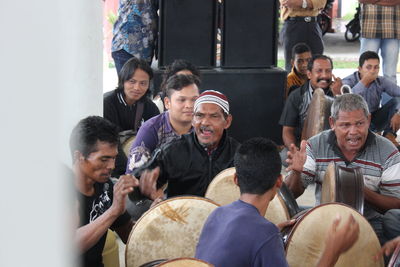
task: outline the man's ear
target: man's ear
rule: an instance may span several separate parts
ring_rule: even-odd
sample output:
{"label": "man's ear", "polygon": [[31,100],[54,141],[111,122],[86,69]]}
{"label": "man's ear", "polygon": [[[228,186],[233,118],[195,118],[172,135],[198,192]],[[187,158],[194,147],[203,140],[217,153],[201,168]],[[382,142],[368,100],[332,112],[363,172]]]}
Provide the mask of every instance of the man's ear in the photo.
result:
{"label": "man's ear", "polygon": [[311,71],[307,70],[307,77],[310,81],[311,77]]}
{"label": "man's ear", "polygon": [[330,115],[329,120],[330,127],[333,131],[335,127],[334,122],[335,122],[333,117],[331,116]]}
{"label": "man's ear", "polygon": [[278,177],[276,182],[275,185],[277,188],[281,188],[283,181],[283,176],[280,174]]}
{"label": "man's ear", "polygon": [[170,105],[171,103],[169,98],[168,97],[164,97],[163,101],[164,103],[165,108],[168,110],[170,109]]}
{"label": "man's ear", "polygon": [[238,187],[239,185],[238,184],[238,180],[236,172],[234,174],[234,179],[233,177],[234,182]]}
{"label": "man's ear", "polygon": [[229,114],[226,119],[226,123],[224,129],[228,129],[231,125],[233,118],[231,114]]}
{"label": "man's ear", "polygon": [[294,61],[295,60],[291,59],[291,63],[292,69],[294,66]]}

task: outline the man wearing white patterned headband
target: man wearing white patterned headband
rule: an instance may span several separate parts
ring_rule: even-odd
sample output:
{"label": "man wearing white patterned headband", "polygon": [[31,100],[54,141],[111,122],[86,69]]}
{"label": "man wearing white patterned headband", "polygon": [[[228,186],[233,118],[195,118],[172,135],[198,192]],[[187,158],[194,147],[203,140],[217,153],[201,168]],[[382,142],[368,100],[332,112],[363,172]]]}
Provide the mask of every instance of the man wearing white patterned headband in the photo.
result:
{"label": "man wearing white patterned headband", "polygon": [[[135,177],[140,178],[140,194],[153,200],[163,195],[163,192],[159,189],[168,182],[167,195],[169,197],[185,194],[203,196],[210,182],[220,171],[233,166],[233,159],[235,152],[240,144],[235,140],[227,135],[226,129],[231,125],[232,117],[229,113],[229,103],[227,97],[223,94],[217,91],[208,90],[202,93],[195,102],[194,107],[194,116],[192,124],[194,128],[194,132],[184,135],[168,144],[155,151],[151,160],[145,165],[132,173]],[[134,193],[139,193],[137,189]]]}

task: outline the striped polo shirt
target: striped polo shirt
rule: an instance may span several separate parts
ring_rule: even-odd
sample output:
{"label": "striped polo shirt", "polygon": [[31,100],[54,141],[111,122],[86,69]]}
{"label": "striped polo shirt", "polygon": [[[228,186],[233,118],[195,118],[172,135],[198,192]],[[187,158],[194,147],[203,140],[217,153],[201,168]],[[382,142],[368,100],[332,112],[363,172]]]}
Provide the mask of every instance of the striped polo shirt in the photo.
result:
{"label": "striped polo shirt", "polygon": [[327,130],[309,139],[306,149],[307,157],[301,177],[304,187],[312,183],[316,183],[315,195],[317,204],[320,203],[322,184],[326,169],[330,162],[334,162],[338,165],[353,168],[359,167],[364,177],[364,183],[366,187],[377,193],[384,195],[400,198],[400,154],[396,147],[387,139],[369,132],[365,144],[356,157],[350,163],[344,156],[338,147],[335,132],[331,130]]}

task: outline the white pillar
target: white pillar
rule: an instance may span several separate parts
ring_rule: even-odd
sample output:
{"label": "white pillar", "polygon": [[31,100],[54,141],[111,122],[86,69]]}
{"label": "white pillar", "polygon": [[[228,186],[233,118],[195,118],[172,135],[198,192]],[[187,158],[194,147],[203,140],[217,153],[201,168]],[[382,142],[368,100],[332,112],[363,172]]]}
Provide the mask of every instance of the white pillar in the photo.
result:
{"label": "white pillar", "polygon": [[73,266],[74,257],[70,254],[72,245],[68,241],[72,236],[73,185],[71,180],[67,179],[60,174],[58,166],[60,162],[70,164],[68,140],[72,128],[78,120],[90,114],[102,115],[102,1],[61,0],[21,1],[1,0],[0,5],[1,14],[0,19],[1,30],[0,35],[0,159],[1,165],[0,218],[0,266],[43,266],[62,267]]}

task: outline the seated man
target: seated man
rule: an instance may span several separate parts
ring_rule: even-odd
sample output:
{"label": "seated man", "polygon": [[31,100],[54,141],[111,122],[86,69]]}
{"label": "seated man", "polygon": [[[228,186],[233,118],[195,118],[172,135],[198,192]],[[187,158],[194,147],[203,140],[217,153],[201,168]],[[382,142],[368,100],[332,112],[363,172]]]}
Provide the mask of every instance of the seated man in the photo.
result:
{"label": "seated man", "polygon": [[115,159],[117,154],[118,138],[118,132],[117,127],[110,122],[100,117],[92,116],[84,119],[79,122],[72,131],[70,139],[70,147],[73,160],[73,169],[75,186],[78,193],[79,227],[76,232],[76,239],[83,258],[83,266],[103,266],[102,259],[102,253],[106,238],[108,228],[115,230],[121,238],[123,242],[126,242],[132,227],[133,223],[129,216],[125,211],[125,202],[127,194],[133,191],[133,187],[140,185],[135,178],[129,175],[121,176],[115,186],[109,179],[115,164]]}
{"label": "seated man", "polygon": [[[232,117],[229,113],[229,104],[226,96],[217,91],[208,90],[202,93],[196,101],[194,105],[194,117],[192,123],[194,128],[194,132],[184,135],[179,139],[175,140],[164,146],[159,150],[155,152],[152,159],[145,165],[133,173],[136,177],[140,176],[140,189],[142,194],[153,200],[160,196],[160,191],[156,191],[156,181],[159,189],[162,185],[168,182],[167,195],[170,197],[185,194],[204,196],[204,195],[209,184],[216,174],[225,169],[233,166],[233,157],[235,152],[239,145],[237,141],[227,135],[226,130],[231,125]],[[151,171],[142,171],[151,168]]]}
{"label": "seated man", "polygon": [[300,151],[292,144],[288,157],[290,174],[285,180],[295,197],[300,196],[308,185],[316,182],[316,204],[320,203],[322,183],[327,166],[332,161],[341,166],[352,168],[360,168],[364,178],[364,214],[374,229],[382,244],[386,241],[400,235],[399,213],[400,205],[400,184],[399,180],[400,166],[400,153],[390,141],[369,131],[370,121],[370,116],[367,104],[363,98],[356,94],[345,94],[335,98],[331,108],[330,126],[332,130],[327,130],[309,139],[306,147],[306,141],[302,141]]}
{"label": "seated man", "polygon": [[[281,161],[275,145],[270,141],[263,138],[255,138],[244,142],[235,155],[234,159],[236,170],[234,181],[240,188],[240,199],[228,205],[217,208],[208,218],[202,230],[196,250],[196,258],[206,261],[218,267],[253,266],[288,266],[285,257],[283,242],[278,227],[264,218],[268,206],[282,184],[281,167]],[[340,229],[336,228],[340,219],[335,220],[327,236],[325,249],[317,266],[333,266],[339,255],[349,249],[357,240],[359,232],[359,226],[351,215],[346,223]]]}
{"label": "seated man", "polygon": [[169,78],[165,86],[165,96],[164,101],[167,111],[150,119],[143,124],[137,133],[136,138],[131,148],[127,166],[127,173],[131,173],[135,169],[141,166],[149,160],[153,151],[165,144],[191,131],[192,127],[193,111],[194,103],[199,95],[199,91],[200,81],[195,75],[175,75]]}
{"label": "seated man", "polygon": [[346,84],[352,87],[352,92],[360,95],[366,100],[369,110],[371,113],[371,124],[370,126],[372,131],[383,131],[383,135],[393,142],[399,149],[400,147],[396,140],[396,133],[400,127],[400,103],[397,98],[393,98],[381,107],[380,106],[383,92],[386,92],[389,96],[396,97],[400,97],[400,87],[387,78],[382,76],[378,76],[380,65],[379,57],[377,53],[371,51],[367,51],[362,53],[359,59],[359,66],[357,71],[343,79],[343,84]]}
{"label": "seated man", "polygon": [[298,43],[293,47],[292,52],[292,60],[291,58],[292,71],[288,74],[287,79],[287,85],[285,95],[286,97],[295,89],[303,85],[308,80],[307,73],[307,67],[308,63],[311,59],[312,56],[310,47],[304,43]]}
{"label": "seated man", "polygon": [[[282,131],[282,137],[285,147],[288,148],[292,144],[298,145],[300,141],[302,128],[307,114],[308,107],[311,101],[313,92],[315,89],[320,88],[324,90],[326,95],[333,96],[340,94],[341,82],[340,78],[334,77],[332,73],[333,66],[331,58],[323,55],[315,55],[308,63],[307,77],[310,80],[304,84],[299,88],[292,92],[287,99],[280,119],[279,124],[283,126]],[[331,81],[333,77],[335,81]]]}

